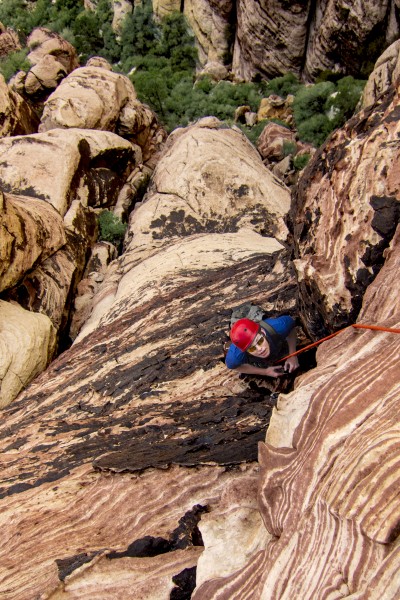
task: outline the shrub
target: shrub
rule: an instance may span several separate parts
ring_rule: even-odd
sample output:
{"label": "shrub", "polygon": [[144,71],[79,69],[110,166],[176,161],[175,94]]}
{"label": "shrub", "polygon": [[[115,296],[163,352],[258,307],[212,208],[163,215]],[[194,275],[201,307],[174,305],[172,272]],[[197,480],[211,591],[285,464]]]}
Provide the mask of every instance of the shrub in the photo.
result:
{"label": "shrub", "polygon": [[334,125],[325,114],[318,113],[314,115],[302,122],[297,127],[298,133],[300,140],[310,143],[316,147],[320,146],[334,129]]}
{"label": "shrub", "polygon": [[297,150],[297,146],[295,142],[287,140],[284,140],[283,145],[283,153],[284,157],[295,154]]}
{"label": "shrub", "polygon": [[119,248],[121,245],[128,225],[123,223],[115,214],[108,210],[103,210],[98,216],[98,220],[100,231],[99,236],[99,240],[111,242]]}
{"label": "shrub", "polygon": [[268,82],[261,85],[261,89],[264,96],[275,94],[285,99],[289,94],[295,95],[298,90],[302,87],[300,83],[298,78],[292,73],[288,73],[283,76],[274,78]]}
{"label": "shrub", "polygon": [[303,169],[308,163],[311,157],[311,155],[307,153],[306,154],[298,155],[293,158],[293,165],[295,169],[299,171]]}
{"label": "shrub", "polygon": [[256,145],[259,138],[263,130],[269,121],[267,120],[262,120],[255,125],[251,127],[240,123],[236,123],[236,126],[239,127],[253,145]]}
{"label": "shrub", "polygon": [[7,82],[19,71],[28,71],[31,66],[29,62],[26,57],[28,53],[28,49],[24,49],[11,53],[4,59],[0,59],[0,72],[4,77]]}

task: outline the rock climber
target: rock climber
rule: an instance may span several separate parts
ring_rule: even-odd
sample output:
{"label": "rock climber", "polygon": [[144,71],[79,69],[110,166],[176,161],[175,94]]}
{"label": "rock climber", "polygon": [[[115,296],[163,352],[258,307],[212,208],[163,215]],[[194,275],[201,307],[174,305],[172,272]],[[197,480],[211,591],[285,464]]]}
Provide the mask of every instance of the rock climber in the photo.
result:
{"label": "rock climber", "polygon": [[259,322],[244,318],[237,320],[232,326],[230,332],[231,343],[227,352],[225,359],[226,366],[241,373],[267,376],[275,378],[294,371],[300,366],[296,355],[286,359],[283,365],[273,365],[277,360],[296,351],[296,339],[295,320],[286,314],[276,318],[268,318]]}

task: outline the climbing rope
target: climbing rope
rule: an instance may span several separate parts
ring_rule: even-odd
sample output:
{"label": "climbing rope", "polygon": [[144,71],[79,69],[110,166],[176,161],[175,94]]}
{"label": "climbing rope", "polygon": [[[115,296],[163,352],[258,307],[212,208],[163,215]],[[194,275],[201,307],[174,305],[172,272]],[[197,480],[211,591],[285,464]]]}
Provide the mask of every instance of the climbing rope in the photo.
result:
{"label": "climbing rope", "polygon": [[351,328],[362,329],[367,329],[376,331],[380,331],[392,333],[400,333],[400,329],[389,328],[380,326],[373,325],[359,324],[353,324],[351,325],[339,330],[338,331],[312,343],[276,361],[276,363],[282,362],[286,360],[291,357],[295,356],[318,345],[323,342],[332,338],[336,336],[340,333],[346,330]]}

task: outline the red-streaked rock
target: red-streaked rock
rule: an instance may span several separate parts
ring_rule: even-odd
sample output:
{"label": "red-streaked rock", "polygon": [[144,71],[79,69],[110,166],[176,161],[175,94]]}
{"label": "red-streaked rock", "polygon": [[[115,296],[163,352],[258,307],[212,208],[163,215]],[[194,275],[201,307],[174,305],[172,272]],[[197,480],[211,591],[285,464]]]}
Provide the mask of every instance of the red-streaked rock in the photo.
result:
{"label": "red-streaked rock", "polygon": [[[397,420],[400,398],[398,363],[400,348],[400,334],[350,328],[319,347],[317,355],[318,367],[300,378],[294,391],[280,398],[272,416],[265,443],[259,444],[259,458],[261,467],[259,493],[260,509],[266,528],[273,537],[240,569],[227,576],[223,566],[210,569],[210,579],[203,573],[203,582],[192,595],[193,600],[226,600],[234,598],[260,598],[264,600],[302,598],[396,599],[400,591],[398,537],[399,508],[397,500],[400,488],[400,431]],[[359,322],[400,329],[400,298],[398,286],[400,267],[400,226],[386,254],[385,265],[367,291]],[[214,552],[210,541],[211,549],[206,548],[200,560],[206,564],[206,554]],[[231,550],[227,542],[225,552]]]}
{"label": "red-streaked rock", "polygon": [[393,236],[400,214],[400,154],[398,146],[400,123],[397,117],[400,104],[398,91],[393,89],[378,104],[358,113],[341,129],[334,132],[327,142],[314,156],[304,171],[296,190],[292,207],[294,240],[296,253],[295,266],[298,274],[301,304],[307,317],[310,333],[322,338],[326,331],[341,327],[353,321],[357,316],[365,290],[379,271],[384,260],[383,253]]}
{"label": "red-streaked rock", "polygon": [[[132,589],[144,590],[147,580],[149,588],[165,593],[156,583],[159,576],[163,585],[173,588],[172,576],[195,564],[202,547],[197,545],[202,540],[196,532],[197,522],[205,510],[211,510],[218,500],[227,484],[234,479],[245,482],[254,465],[229,473],[223,468],[212,466],[190,469],[176,466],[164,471],[150,470],[141,475],[122,474],[114,475],[97,473],[88,465],[84,465],[56,482],[43,482],[37,487],[0,500],[4,522],[0,535],[3,541],[1,555],[0,591],[4,600],[24,600],[36,595],[44,595],[53,599],[102,596],[102,592],[128,597]],[[17,568],[23,563],[24,569]]]}

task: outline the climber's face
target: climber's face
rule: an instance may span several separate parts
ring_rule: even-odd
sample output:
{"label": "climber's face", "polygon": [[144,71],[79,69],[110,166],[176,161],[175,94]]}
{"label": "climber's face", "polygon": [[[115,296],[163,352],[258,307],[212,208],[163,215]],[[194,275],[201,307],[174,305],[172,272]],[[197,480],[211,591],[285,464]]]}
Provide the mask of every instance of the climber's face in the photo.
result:
{"label": "climber's face", "polygon": [[246,351],[253,355],[262,358],[267,358],[270,353],[270,348],[268,342],[264,333],[262,329],[258,333],[250,346]]}

